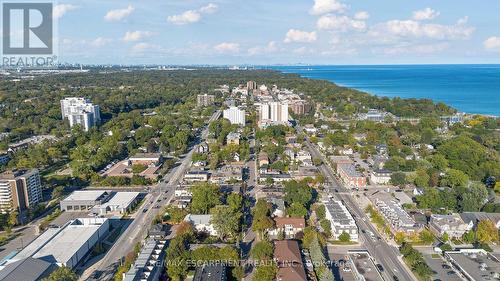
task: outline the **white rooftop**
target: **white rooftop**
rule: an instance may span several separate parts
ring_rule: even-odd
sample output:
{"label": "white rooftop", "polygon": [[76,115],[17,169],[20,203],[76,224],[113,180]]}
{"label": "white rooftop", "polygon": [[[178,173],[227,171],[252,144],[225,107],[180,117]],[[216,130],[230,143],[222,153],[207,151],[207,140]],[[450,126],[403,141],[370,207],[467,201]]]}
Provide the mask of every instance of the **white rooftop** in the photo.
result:
{"label": "white rooftop", "polygon": [[115,206],[118,208],[125,208],[129,207],[134,200],[139,196],[140,192],[117,192],[109,201],[98,207],[103,208],[104,208],[108,206]]}
{"label": "white rooftop", "polygon": [[189,214],[185,217],[184,221],[187,221],[193,223],[194,225],[198,225],[202,224],[206,225],[210,224],[210,222],[212,215],[199,215]]}
{"label": "white rooftop", "polygon": [[33,255],[33,258],[40,258],[49,262],[64,264],[80,249],[83,244],[87,243],[90,237],[99,230],[99,228],[108,220],[105,218],[81,218],[72,221],[67,225],[41,249]]}
{"label": "white rooftop", "polygon": [[95,191],[91,190],[77,190],[79,191],[75,191],[68,196],[62,201],[94,201],[105,194],[108,191],[98,190]]}

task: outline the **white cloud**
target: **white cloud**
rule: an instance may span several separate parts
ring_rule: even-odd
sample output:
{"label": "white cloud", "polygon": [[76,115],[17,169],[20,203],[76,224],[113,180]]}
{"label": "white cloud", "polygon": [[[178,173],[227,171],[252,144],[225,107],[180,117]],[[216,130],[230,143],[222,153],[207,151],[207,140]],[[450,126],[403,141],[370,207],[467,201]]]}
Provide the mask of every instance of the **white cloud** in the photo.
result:
{"label": "white cloud", "polygon": [[440,40],[449,40],[466,39],[470,37],[475,30],[475,28],[469,26],[468,27],[466,17],[457,21],[457,23],[452,25],[432,24],[422,24],[421,22],[412,20],[393,20],[382,23],[374,27],[371,31],[373,35],[384,36],[392,35],[398,37],[439,39]]}
{"label": "white cloud", "polygon": [[320,15],[333,12],[342,12],[346,10],[347,6],[339,1],[340,0],[314,0],[314,4],[310,11],[310,14],[315,15]]}
{"label": "white cloud", "polygon": [[188,10],[179,15],[168,16],[167,20],[172,23],[177,25],[181,25],[198,22],[201,18],[201,14],[199,12],[192,10]]}
{"label": "white cloud", "polygon": [[275,41],[271,41],[265,46],[258,46],[250,48],[248,50],[249,55],[256,55],[270,53],[276,52],[279,49],[276,42]]}
{"label": "white cloud", "polygon": [[58,19],[68,12],[74,10],[78,8],[77,6],[70,4],[60,4],[53,7],[53,17],[54,19]]}
{"label": "white cloud", "polygon": [[346,16],[326,15],[319,18],[317,22],[318,29],[331,30],[346,31],[351,30],[364,31],[367,27],[365,22],[360,20],[356,20]]}
{"label": "white cloud", "polygon": [[211,3],[207,5],[200,8],[196,10],[188,10],[186,11],[181,14],[176,15],[168,16],[167,21],[173,24],[180,25],[195,23],[201,20],[202,16],[202,14],[210,14],[215,12],[218,8],[219,7],[215,4]]}
{"label": "white cloud", "polygon": [[147,37],[149,37],[153,35],[153,33],[149,31],[127,31],[123,38],[123,40],[129,42],[134,41],[138,41]]}
{"label": "white cloud", "polygon": [[132,5],[130,5],[126,8],[122,9],[117,9],[108,11],[104,17],[105,20],[108,21],[119,21],[129,16],[135,9]]}
{"label": "white cloud", "polygon": [[204,13],[209,14],[213,13],[217,11],[218,7],[216,4],[210,3],[209,4],[205,6],[200,8],[199,11],[200,13]]}
{"label": "white cloud", "polygon": [[99,37],[94,40],[90,42],[90,45],[94,47],[102,47],[112,42],[112,39],[100,37]]}
{"label": "white cloud", "polygon": [[290,29],[287,33],[285,38],[284,41],[286,43],[297,42],[308,43],[313,42],[317,40],[317,36],[315,31],[311,32],[308,32],[294,29]]}
{"label": "white cloud", "polygon": [[214,50],[220,53],[235,53],[239,52],[239,49],[240,47],[238,43],[224,42],[214,46]]}
{"label": "white cloud", "polygon": [[500,37],[495,36],[491,36],[493,37],[490,37],[483,42],[485,49],[492,51],[500,51]]}
{"label": "white cloud", "polygon": [[369,19],[370,16],[368,12],[364,11],[360,11],[358,12],[354,15],[354,19],[359,20],[365,20]]}
{"label": "white cloud", "polygon": [[440,12],[434,10],[428,7],[424,9],[416,11],[413,12],[413,19],[416,20],[420,21],[423,20],[431,20],[439,16],[440,14]]}

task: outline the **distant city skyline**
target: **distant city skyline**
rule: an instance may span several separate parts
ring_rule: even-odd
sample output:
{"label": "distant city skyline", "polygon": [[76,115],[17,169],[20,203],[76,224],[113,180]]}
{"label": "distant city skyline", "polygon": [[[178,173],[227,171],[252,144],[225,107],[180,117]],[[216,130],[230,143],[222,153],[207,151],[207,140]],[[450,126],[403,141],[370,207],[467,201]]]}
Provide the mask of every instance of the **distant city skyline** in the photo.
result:
{"label": "distant city skyline", "polygon": [[338,0],[254,1],[250,2],[221,0],[203,1],[198,0],[180,1],[126,1],[68,0],[58,2],[54,10],[54,16],[58,21],[59,30],[56,40],[59,46],[59,62],[66,63],[101,64],[174,64],[178,65],[201,64],[248,64],[252,65],[287,64],[423,64],[500,63],[500,18],[496,15],[500,8],[500,2],[481,0],[473,3],[465,0],[451,1],[367,1]]}

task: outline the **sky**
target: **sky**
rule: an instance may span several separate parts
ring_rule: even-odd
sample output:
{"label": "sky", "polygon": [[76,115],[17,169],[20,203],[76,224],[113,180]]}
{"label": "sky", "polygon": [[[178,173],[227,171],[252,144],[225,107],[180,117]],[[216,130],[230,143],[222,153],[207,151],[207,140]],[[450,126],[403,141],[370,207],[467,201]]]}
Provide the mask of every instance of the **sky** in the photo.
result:
{"label": "sky", "polygon": [[57,41],[60,62],[94,64],[211,64],[215,65],[240,64],[262,65],[273,64],[437,64],[472,63],[500,63],[500,1],[490,0],[418,0],[235,0],[139,0],[135,1],[113,0],[59,0],[53,11],[58,23]]}

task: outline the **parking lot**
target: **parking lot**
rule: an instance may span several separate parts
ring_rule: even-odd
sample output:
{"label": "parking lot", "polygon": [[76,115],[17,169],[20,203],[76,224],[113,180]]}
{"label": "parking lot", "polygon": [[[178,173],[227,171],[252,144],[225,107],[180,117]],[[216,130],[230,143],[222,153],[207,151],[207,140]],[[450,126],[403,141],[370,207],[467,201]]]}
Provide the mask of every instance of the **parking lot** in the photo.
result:
{"label": "parking lot", "polygon": [[434,256],[434,257],[430,254],[423,254],[423,256],[426,262],[431,268],[435,273],[432,277],[432,280],[453,281],[460,281],[462,280],[444,260],[439,256]]}

